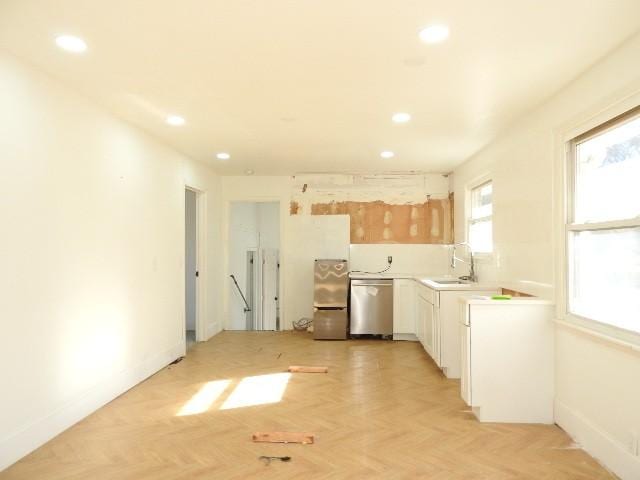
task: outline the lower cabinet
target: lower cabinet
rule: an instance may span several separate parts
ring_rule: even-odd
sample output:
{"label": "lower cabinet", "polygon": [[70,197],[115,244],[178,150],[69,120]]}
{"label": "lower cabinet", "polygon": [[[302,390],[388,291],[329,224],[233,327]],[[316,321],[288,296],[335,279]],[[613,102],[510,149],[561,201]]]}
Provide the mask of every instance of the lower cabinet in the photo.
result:
{"label": "lower cabinet", "polygon": [[438,338],[436,320],[434,313],[434,305],[429,300],[425,298],[424,319],[424,340],[423,345],[425,349],[438,365],[439,359],[437,344]]}
{"label": "lower cabinet", "polygon": [[472,405],[471,390],[470,386],[471,380],[471,360],[470,356],[471,348],[470,342],[471,338],[469,326],[465,324],[464,317],[466,313],[464,304],[462,307],[461,305],[462,322],[460,323],[460,327],[461,377],[461,396],[467,405]]}
{"label": "lower cabinet", "polygon": [[428,303],[418,290],[416,297],[416,336],[424,347],[425,321],[425,316]]}
{"label": "lower cabinet", "polygon": [[475,416],[482,422],[534,423],[553,423],[554,403],[554,309],[552,303],[541,300],[480,301],[467,299],[460,301],[460,340],[462,369],[461,380],[461,397],[471,408]]}
{"label": "lower cabinet", "polygon": [[411,279],[394,279],[393,284],[393,336],[394,340],[417,340],[416,336],[417,316],[416,289],[416,282]]}
{"label": "lower cabinet", "polygon": [[435,290],[419,283],[417,289],[417,298],[416,331],[418,337],[427,352],[441,369],[447,378],[460,378],[461,372],[461,356],[460,339],[461,333],[459,323],[459,299],[469,297],[473,295],[494,295],[495,290],[474,291],[456,290]]}

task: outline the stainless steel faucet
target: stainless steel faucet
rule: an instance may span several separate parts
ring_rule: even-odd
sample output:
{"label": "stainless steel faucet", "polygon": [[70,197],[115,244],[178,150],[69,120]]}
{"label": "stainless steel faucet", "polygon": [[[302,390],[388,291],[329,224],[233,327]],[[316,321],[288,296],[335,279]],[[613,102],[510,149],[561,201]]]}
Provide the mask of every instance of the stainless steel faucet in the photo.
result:
{"label": "stainless steel faucet", "polygon": [[[452,269],[456,267],[456,261],[469,264],[469,275],[462,276],[458,277],[462,280],[468,280],[472,282],[477,282],[477,277],[475,272],[475,268],[473,252],[470,246],[467,242],[460,242],[458,243],[454,243],[452,246],[451,267]],[[466,261],[456,256],[456,246],[466,246],[469,251],[469,261]]]}

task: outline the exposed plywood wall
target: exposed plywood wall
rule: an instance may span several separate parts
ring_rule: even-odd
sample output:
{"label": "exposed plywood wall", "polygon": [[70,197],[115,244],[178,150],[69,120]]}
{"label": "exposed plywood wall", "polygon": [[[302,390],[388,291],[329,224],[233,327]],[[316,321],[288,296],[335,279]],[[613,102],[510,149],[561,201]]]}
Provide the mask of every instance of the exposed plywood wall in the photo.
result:
{"label": "exposed plywood wall", "polygon": [[311,204],[311,215],[327,215],[346,214],[350,216],[351,244],[358,244],[401,243],[408,244],[448,244],[453,242],[452,216],[453,208],[453,196],[446,199],[432,199],[420,204],[391,204],[381,201],[362,202],[352,201],[321,203]]}
{"label": "exposed plywood wall", "polygon": [[448,244],[453,242],[453,196],[449,192],[449,179],[446,175],[432,174],[384,174],[380,175],[305,175],[292,178],[292,193],[290,205],[290,215],[350,215],[351,244],[379,244],[388,243],[411,244]]}

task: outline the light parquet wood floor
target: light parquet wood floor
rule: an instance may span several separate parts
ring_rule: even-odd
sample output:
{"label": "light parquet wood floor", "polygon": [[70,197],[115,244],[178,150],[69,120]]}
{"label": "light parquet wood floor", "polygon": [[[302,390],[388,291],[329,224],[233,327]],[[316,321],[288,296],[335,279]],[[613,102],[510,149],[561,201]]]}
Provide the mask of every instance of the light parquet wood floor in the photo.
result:
{"label": "light parquet wood floor", "polygon": [[[459,382],[445,379],[417,343],[372,341],[314,342],[307,333],[223,332],[208,342],[195,345],[181,363],[165,369],[119,397],[0,474],[2,480],[87,480],[262,479],[507,479],[614,479],[582,450],[573,448],[571,440],[558,426],[485,424],[477,422],[459,396]],[[329,365],[329,374],[291,374],[281,402],[220,410],[242,378],[282,372],[293,365]],[[307,431],[316,434],[315,445],[251,443],[253,431]],[[221,394],[220,382],[207,393],[220,393],[206,412],[185,416],[176,415],[209,381],[231,380]],[[275,462],[267,467],[257,459],[261,455],[292,456],[289,463]],[[265,392],[255,391],[256,401]]]}

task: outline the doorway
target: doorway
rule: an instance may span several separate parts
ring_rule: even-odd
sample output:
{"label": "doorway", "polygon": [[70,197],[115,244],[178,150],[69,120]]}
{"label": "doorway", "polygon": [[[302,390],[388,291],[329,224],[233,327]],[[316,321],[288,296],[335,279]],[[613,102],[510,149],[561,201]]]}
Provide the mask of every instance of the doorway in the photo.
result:
{"label": "doorway", "polygon": [[185,190],[185,316],[184,335],[187,351],[195,344],[197,339],[198,305],[198,281],[199,277],[198,262],[198,236],[199,232],[198,223],[198,192],[187,188]]}
{"label": "doorway", "polygon": [[280,276],[280,202],[248,202],[238,201],[230,203],[229,216],[229,279],[230,284],[228,301],[229,309],[229,330],[280,330],[279,280]]}

